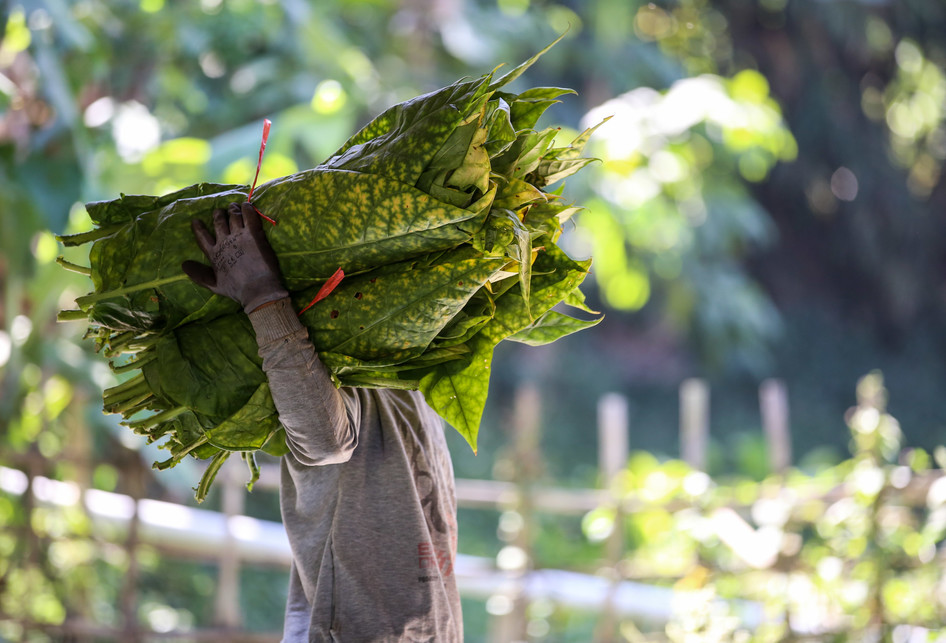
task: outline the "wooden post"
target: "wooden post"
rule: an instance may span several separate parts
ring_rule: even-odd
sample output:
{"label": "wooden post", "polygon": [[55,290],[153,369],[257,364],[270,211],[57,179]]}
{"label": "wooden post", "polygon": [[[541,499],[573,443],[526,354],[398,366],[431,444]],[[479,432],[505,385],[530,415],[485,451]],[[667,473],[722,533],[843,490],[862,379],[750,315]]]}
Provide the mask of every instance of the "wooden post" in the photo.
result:
{"label": "wooden post", "polygon": [[[42,545],[40,537],[36,532],[34,519],[36,508],[36,499],[34,486],[43,469],[43,458],[34,442],[27,455],[26,466],[27,485],[23,496],[23,506],[25,522],[24,526],[28,540],[27,545],[27,568],[31,570],[41,569],[40,564]],[[42,588],[37,587],[32,573],[26,575],[26,582],[23,590],[27,603],[32,604],[34,597]],[[21,641],[28,641],[28,635],[25,630],[21,635]],[[32,615],[24,615],[31,621]]]}
{"label": "wooden post", "polygon": [[626,398],[616,393],[608,393],[600,399],[597,408],[598,414],[599,466],[605,487],[609,488],[617,475],[624,471],[628,462],[629,445],[628,436],[628,404]]}
{"label": "wooden post", "polygon": [[532,383],[525,383],[517,390],[511,423],[512,427],[511,479],[517,490],[515,503],[506,510],[518,514],[514,531],[507,534],[508,544],[501,550],[497,559],[497,565],[508,573],[508,584],[488,600],[487,607],[493,606],[495,619],[491,622],[489,640],[498,643],[511,643],[527,640],[528,612],[529,599],[524,592],[523,579],[532,569],[533,556],[532,547],[535,525],[534,506],[532,496],[532,487],[541,470],[541,458],[539,445],[541,406],[540,396],[537,386]]}
{"label": "wooden post", "polygon": [[123,459],[124,473],[127,477],[129,494],[134,502],[134,511],[129,522],[127,538],[125,543],[128,559],[128,569],[124,578],[121,600],[121,607],[123,618],[123,629],[122,640],[131,643],[139,643],[142,639],[142,633],[138,623],[138,586],[140,575],[140,565],[138,556],[140,520],[140,500],[144,497],[146,489],[146,474],[138,453],[126,452]]}
{"label": "wooden post", "polygon": [[759,392],[761,417],[764,431],[768,446],[770,465],[773,472],[778,473],[784,473],[791,465],[792,456],[787,389],[783,381],[776,379],[768,379],[762,382]]}
{"label": "wooden post", "polygon": [[607,557],[610,566],[617,566],[623,556],[624,545],[622,517],[621,513],[622,501],[619,481],[622,473],[626,470],[629,457],[628,408],[627,400],[622,396],[612,393],[602,397],[598,405],[599,463],[604,487],[610,490],[616,511],[615,525],[607,544]]}
{"label": "wooden post", "polygon": [[214,610],[214,621],[217,626],[233,630],[241,628],[240,590],[240,562],[232,529],[232,517],[243,514],[245,502],[244,489],[239,478],[243,470],[237,464],[238,455],[233,455],[225,463],[221,472],[222,484],[221,508],[226,521],[225,530],[225,542],[220,551],[217,589]]}
{"label": "wooden post", "polygon": [[705,471],[709,429],[709,387],[703,379],[691,378],[683,381],[680,387],[680,438],[681,458],[695,469]]}
{"label": "wooden post", "polygon": [[607,568],[611,573],[611,585],[598,623],[595,629],[594,640],[599,643],[610,643],[619,640],[617,630],[618,620],[613,603],[614,595],[623,577],[621,563],[624,553],[624,518],[620,482],[621,474],[626,470],[629,456],[628,405],[626,398],[616,393],[608,393],[599,400],[597,410],[599,449],[598,460],[603,486],[610,491],[615,514],[613,528],[606,542],[606,560]]}
{"label": "wooden post", "polygon": [[[80,498],[84,498],[86,493],[93,485],[94,444],[88,425],[83,418],[83,412],[89,405],[88,395],[78,387],[75,391],[75,397],[67,412],[61,416],[70,438],[64,449],[65,460],[73,464],[72,475],[80,493]],[[77,599],[69,620],[85,621],[91,618],[93,607],[87,594],[83,593]],[[76,504],[83,512],[85,520],[89,519],[84,502],[80,501]],[[104,554],[100,543],[90,539],[90,544],[100,551],[99,555]]]}

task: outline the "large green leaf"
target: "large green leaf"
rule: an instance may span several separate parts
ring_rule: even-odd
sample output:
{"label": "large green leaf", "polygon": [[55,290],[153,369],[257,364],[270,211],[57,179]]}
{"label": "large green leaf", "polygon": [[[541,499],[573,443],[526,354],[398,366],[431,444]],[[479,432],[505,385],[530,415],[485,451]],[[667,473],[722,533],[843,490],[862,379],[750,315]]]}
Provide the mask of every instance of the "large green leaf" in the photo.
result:
{"label": "large green leaf", "polygon": [[[415,379],[413,374],[431,366],[455,360],[467,360],[471,350],[464,344],[442,346],[431,346],[420,355],[406,362],[393,360],[386,362],[362,360],[349,356],[330,352],[319,352],[319,357],[341,385],[354,386],[366,382],[365,377],[383,377],[385,385],[400,386],[405,382]],[[411,383],[408,388],[417,388],[417,383]]]}
{"label": "large green leaf", "polygon": [[516,130],[525,130],[534,128],[539,118],[550,106],[559,102],[557,98],[562,95],[570,93],[575,94],[575,90],[549,87],[547,88],[533,88],[525,91],[518,95],[503,95],[510,103],[510,114],[511,122]]}
{"label": "large green leaf", "polygon": [[475,135],[481,126],[482,113],[474,113],[463,120],[453,131],[429,163],[417,181],[416,187],[422,191],[429,192],[431,185],[435,184],[442,188],[445,184],[446,178],[463,163]]}
{"label": "large green leaf", "polygon": [[224,420],[240,409],[265,380],[254,332],[248,318],[241,313],[220,317],[211,322],[185,325],[160,338],[154,348],[157,357],[142,368],[153,393],[173,406],[185,406],[217,422]]}
{"label": "large green leaf", "polygon": [[488,393],[490,373],[494,343],[477,335],[470,342],[471,355],[469,361],[456,361],[438,365],[432,369],[420,380],[419,386],[429,405],[464,437],[474,451],[477,451],[477,436]]}
{"label": "large green leaf", "polygon": [[[352,172],[327,171],[318,168],[260,186],[254,204],[280,221],[278,226],[266,226],[268,238],[279,258],[284,283],[293,291],[321,282],[341,266],[349,273],[456,246],[471,237],[471,231],[481,227],[494,193],[489,192],[466,209],[442,202],[415,188],[386,178]],[[238,310],[232,301],[218,297],[188,280],[179,267],[184,260],[206,261],[191,233],[191,221],[198,218],[211,228],[211,214],[215,208],[225,208],[230,202],[246,200],[240,192],[225,192],[180,201],[142,214],[108,237],[96,241],[90,253],[95,293],[76,300],[85,310],[101,302],[108,302],[112,316],[122,317],[115,308],[128,308],[122,327],[138,322],[141,330],[176,327],[185,320],[208,319]],[[103,314],[98,317],[103,322],[110,318]],[[136,315],[139,310],[148,314],[144,317]]]}
{"label": "large green leaf", "polygon": [[523,224],[537,236],[544,235],[554,243],[560,236],[562,225],[582,208],[570,205],[559,198],[552,198],[548,194],[549,200],[545,202],[531,204],[523,213]]}
{"label": "large green leaf", "polygon": [[554,310],[550,310],[544,314],[531,325],[511,335],[505,339],[533,346],[546,345],[575,332],[593,327],[603,320],[603,316],[589,320],[582,320]]}
{"label": "large green leaf", "polygon": [[[209,224],[211,214],[215,208],[225,208],[230,202],[246,200],[240,192],[226,191],[176,201],[161,208],[144,212],[112,234],[95,242],[89,252],[95,292],[77,299],[79,307],[91,311],[97,305],[107,301],[114,315],[118,314],[117,308],[127,308],[126,322],[141,310],[149,314],[140,322],[150,324],[144,330],[162,326],[174,326],[192,311],[205,307],[214,295],[190,282],[180,269],[181,263],[186,260],[206,261],[195,241],[189,225],[192,219],[201,218]],[[207,315],[225,314],[236,309],[232,301],[217,298]]]}
{"label": "large green leaf", "polygon": [[484,327],[479,334],[495,344],[524,329],[569,295],[579,285],[586,275],[591,264],[590,260],[579,262],[573,260],[554,244],[549,244],[538,254],[532,268],[531,291],[528,307],[520,292],[521,285],[517,283],[496,299],[496,310],[492,319]]}
{"label": "large green leaf", "polygon": [[471,229],[479,228],[488,211],[480,201],[465,209],[442,202],[411,186],[382,177],[354,172],[325,171],[317,168],[293,176],[291,179],[263,186],[256,201],[264,211],[277,213],[279,225],[268,228],[267,235],[279,259],[284,281],[291,291],[306,288],[329,276],[340,266],[348,273],[356,272],[426,253],[451,248],[469,239]]}
{"label": "large green leaf", "polygon": [[490,157],[496,156],[508,147],[516,138],[516,131],[512,124],[510,106],[504,98],[498,95],[487,106],[486,125],[488,132],[485,148]]}
{"label": "large green leaf", "polygon": [[[301,319],[310,330],[310,337],[318,350],[339,353],[364,360],[382,359],[396,362],[409,359],[422,353],[441,330],[503,263],[503,258],[482,255],[469,247],[462,247],[430,260],[410,261],[388,266],[345,281],[326,298],[304,313]],[[303,293],[300,302],[304,301],[308,293]]]}
{"label": "large green leaf", "polygon": [[478,79],[463,81],[394,106],[380,115],[356,134],[324,165],[328,167],[383,175],[408,184],[414,184],[456,128],[469,114],[477,112],[488,97],[488,75]]}
{"label": "large green leaf", "polygon": [[575,159],[543,159],[540,163],[536,170],[541,186],[551,185],[574,174],[597,159],[585,158],[577,158]]}
{"label": "large green leaf", "polygon": [[550,128],[541,132],[526,130],[519,132],[515,141],[500,154],[492,159],[493,171],[505,177],[523,179],[537,168],[545,155],[556,134],[556,130]]}
{"label": "large green leaf", "polygon": [[543,192],[528,182],[515,177],[511,177],[506,181],[501,183],[494,202],[494,208],[509,210],[517,210],[525,205],[537,202],[542,202],[547,198]]}
{"label": "large green leaf", "polygon": [[[429,404],[463,436],[475,451],[479,427],[487,397],[492,353],[498,343],[524,330],[533,324],[532,318],[541,318],[554,306],[568,296],[578,285],[587,273],[591,261],[576,262],[553,245],[537,256],[531,279],[532,296],[528,307],[521,295],[521,284],[517,282],[495,298],[495,311],[492,318],[466,343],[473,352],[469,362],[456,361],[439,365],[420,379],[420,388]],[[588,326],[596,324],[594,319]]]}
{"label": "large green leaf", "polygon": [[533,56],[510,71],[492,83],[489,87],[490,91],[495,91],[507,85],[517,79],[543,55],[547,52],[564,37],[564,33],[548,45]]}
{"label": "large green leaf", "polygon": [[157,210],[177,201],[225,192],[244,191],[249,187],[244,185],[205,183],[200,183],[160,196],[134,195],[121,195],[118,199],[88,203],[86,209],[93,222],[100,226],[131,221],[143,213]]}
{"label": "large green leaf", "polygon": [[485,147],[488,131],[481,127],[476,130],[461,164],[453,171],[448,180],[448,184],[462,190],[470,188],[474,188],[481,193],[489,191],[491,166],[489,154]]}
{"label": "large green leaf", "polygon": [[234,450],[260,450],[281,428],[268,383],[264,381],[240,409],[214,427],[204,431],[209,443],[221,449]]}
{"label": "large green leaf", "polygon": [[592,309],[587,305],[585,294],[580,290],[582,289],[576,287],[563,301],[567,305],[592,314],[599,314],[599,312]]}

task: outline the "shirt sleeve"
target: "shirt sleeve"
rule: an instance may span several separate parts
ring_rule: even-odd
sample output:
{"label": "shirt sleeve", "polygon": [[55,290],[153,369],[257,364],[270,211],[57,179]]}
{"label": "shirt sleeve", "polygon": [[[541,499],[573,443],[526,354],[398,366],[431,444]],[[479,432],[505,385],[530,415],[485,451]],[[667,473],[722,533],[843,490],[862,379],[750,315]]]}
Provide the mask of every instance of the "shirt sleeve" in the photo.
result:
{"label": "shirt sleeve", "polygon": [[354,398],[343,394],[333,383],[327,369],[319,359],[304,327],[287,298],[249,313],[250,320],[256,333],[260,355],[280,421],[285,428],[288,448],[297,461],[306,466],[333,464],[348,461],[357,443],[358,408]]}

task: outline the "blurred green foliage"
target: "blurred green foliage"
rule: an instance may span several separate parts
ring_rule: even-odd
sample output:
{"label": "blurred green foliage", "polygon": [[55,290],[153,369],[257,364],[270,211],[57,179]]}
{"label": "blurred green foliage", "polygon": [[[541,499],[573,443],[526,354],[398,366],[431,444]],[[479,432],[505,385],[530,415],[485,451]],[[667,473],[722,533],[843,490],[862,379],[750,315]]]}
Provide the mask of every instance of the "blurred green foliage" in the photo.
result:
{"label": "blurred green foliage", "polygon": [[764,77],[754,70],[742,70],[730,80],[708,75],[678,80],[662,94],[650,88],[634,89],[591,110],[590,119],[614,114],[600,129],[596,152],[603,162],[581,223],[596,261],[596,276],[607,306],[621,310],[640,310],[650,301],[652,292],[659,295],[670,321],[692,333],[709,362],[718,364],[733,356],[751,364],[768,354],[766,347],[779,332],[779,316],[769,299],[740,264],[751,249],[773,242],[774,230],[767,213],[754,201],[745,184],[765,180],[776,162],[794,160],[797,150]]}
{"label": "blurred green foliage", "polygon": [[[834,466],[808,471],[799,468],[760,481],[734,476],[713,479],[675,459],[661,461],[645,451],[634,454],[621,485],[623,497],[640,505],[624,516],[627,552],[620,565],[625,576],[673,586],[679,599],[674,618],[661,633],[642,634],[634,622],[621,626],[629,640],[705,640],[779,641],[801,636],[822,640],[893,640],[911,634],[931,640],[943,635],[942,625],[946,620],[946,595],[943,591],[942,545],[946,537],[946,447],[933,453],[903,446],[899,422],[887,412],[887,392],[880,372],[864,376],[857,385],[857,403],[847,414],[852,457]],[[601,507],[584,516],[583,529],[591,543],[606,540],[615,527],[615,508]],[[757,612],[745,608],[755,602]]]}
{"label": "blurred green foliage", "polygon": [[[587,430],[597,394],[618,388],[632,395],[635,446],[661,455],[635,457],[628,484],[654,498],[652,506],[629,519],[630,562],[649,574],[692,572],[698,606],[709,596],[739,596],[745,580],[717,542],[700,540],[701,515],[672,513],[661,505],[693,474],[662,458],[675,450],[676,382],[697,372],[714,376],[714,416],[722,425],[711,453],[712,474],[743,471],[746,481],[709,489],[697,499],[707,507],[731,495],[750,503],[769,491],[752,409],[760,375],[781,375],[789,381],[797,454],[832,466],[788,481],[814,485],[883,483],[878,494],[855,494],[854,505],[782,524],[783,535],[804,524],[805,541],[792,560],[806,571],[796,582],[840,610],[853,628],[943,619],[941,603],[915,599],[936,581],[933,564],[922,560],[942,538],[940,505],[908,516],[883,505],[893,482],[933,467],[922,455],[946,439],[946,418],[942,411],[942,272],[946,264],[942,168],[946,154],[946,8],[931,0],[868,3],[813,0],[560,0],[331,0],[327,1],[19,0],[0,4],[0,465],[107,490],[187,501],[193,471],[140,481],[141,464],[155,459],[141,444],[123,443],[114,419],[100,415],[99,395],[117,380],[79,335],[78,327],[52,321],[86,289],[84,278],[60,270],[56,256],[83,265],[85,257],[56,247],[53,234],[88,229],[81,203],[128,193],[159,193],[199,181],[249,182],[255,163],[262,117],[274,120],[261,181],[317,164],[357,127],[392,103],[501,64],[523,60],[563,31],[567,38],[531,72],[530,83],[572,87],[580,92],[548,113],[567,132],[613,113],[592,142],[602,162],[565,188],[566,196],[587,207],[571,234],[574,254],[595,254],[595,286],[588,299],[609,315],[595,336],[538,352],[511,348],[497,357],[479,458],[457,461],[458,474],[486,478],[507,438],[499,428],[516,381],[535,379],[547,393],[544,476],[570,484],[594,483],[594,443]],[[120,546],[88,537],[92,527],[80,512],[33,507],[18,494],[0,493],[0,637],[21,638],[23,619],[38,625],[27,640],[49,640],[40,629],[71,617],[122,626],[121,587],[128,570],[141,567],[142,595],[131,613],[142,623],[206,624],[211,574],[195,567],[173,572],[153,552],[138,551],[131,561]],[[887,463],[895,436],[863,431],[853,459],[837,464],[847,438],[837,421],[855,377],[881,362],[911,444],[921,444],[905,462]],[[543,521],[537,548],[546,564],[592,561],[598,545],[575,542],[578,524]],[[716,624],[719,637],[734,636],[739,624],[684,606],[673,640]],[[469,552],[491,552],[498,516],[466,520]],[[536,616],[555,631],[585,631],[586,614]],[[584,520],[589,537],[607,530],[606,509]],[[749,575],[752,597],[771,602],[778,586],[757,586]],[[885,418],[882,405],[867,396],[859,407]],[[697,583],[706,559],[723,571]],[[253,500],[251,510],[271,519],[276,511]],[[248,628],[265,618],[248,609]],[[819,461],[818,444],[835,448]]]}

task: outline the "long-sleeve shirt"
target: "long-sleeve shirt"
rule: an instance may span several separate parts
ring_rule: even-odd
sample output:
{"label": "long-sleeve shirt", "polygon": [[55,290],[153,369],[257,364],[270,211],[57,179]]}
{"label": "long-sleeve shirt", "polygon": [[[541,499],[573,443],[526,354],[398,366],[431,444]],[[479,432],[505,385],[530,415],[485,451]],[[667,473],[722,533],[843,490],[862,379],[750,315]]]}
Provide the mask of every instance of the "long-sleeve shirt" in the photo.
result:
{"label": "long-sleeve shirt", "polygon": [[274,401],[285,430],[290,453],[282,458],[280,499],[282,516],[293,554],[283,642],[433,641],[446,643],[462,641],[462,617],[454,570],[457,531],[454,475],[441,420],[417,391],[353,388],[336,389],[287,299],[250,313]]}

